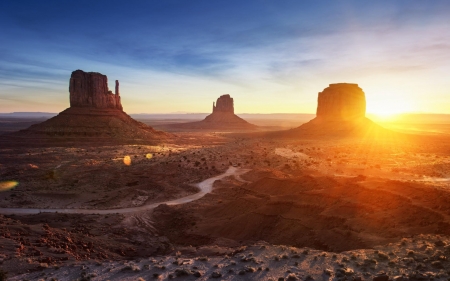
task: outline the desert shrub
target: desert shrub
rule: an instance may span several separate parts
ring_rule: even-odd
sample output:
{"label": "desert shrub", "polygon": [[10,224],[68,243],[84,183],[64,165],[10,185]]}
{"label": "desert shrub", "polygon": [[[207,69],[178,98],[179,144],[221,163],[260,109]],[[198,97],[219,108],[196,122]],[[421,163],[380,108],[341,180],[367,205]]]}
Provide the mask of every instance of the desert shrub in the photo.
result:
{"label": "desert shrub", "polygon": [[439,247],[443,247],[447,245],[444,241],[440,240],[439,240],[435,242],[434,241],[435,246]]}
{"label": "desert shrub", "polygon": [[286,279],[289,280],[299,280],[299,279],[294,273],[290,273],[287,277]]}
{"label": "desert shrub", "polygon": [[252,273],[256,271],[257,270],[253,267],[248,266],[248,267],[245,268],[245,271],[248,272]]}
{"label": "desert shrub", "polygon": [[382,252],[379,252],[378,255],[379,260],[389,260],[389,256],[386,254]]}
{"label": "desert shrub", "polygon": [[188,269],[183,268],[179,268],[175,270],[175,274],[177,277],[184,276],[189,276],[191,273],[192,272]]}
{"label": "desert shrub", "polygon": [[123,269],[122,267],[122,271],[139,271],[141,270],[138,266],[133,264],[128,264],[130,265],[126,265]]}
{"label": "desert shrub", "polygon": [[8,274],[7,272],[1,269],[0,270],[0,281],[5,281],[7,280]]}
{"label": "desert shrub", "polygon": [[412,250],[409,250],[407,253],[408,256],[414,256],[415,254],[416,253]]}

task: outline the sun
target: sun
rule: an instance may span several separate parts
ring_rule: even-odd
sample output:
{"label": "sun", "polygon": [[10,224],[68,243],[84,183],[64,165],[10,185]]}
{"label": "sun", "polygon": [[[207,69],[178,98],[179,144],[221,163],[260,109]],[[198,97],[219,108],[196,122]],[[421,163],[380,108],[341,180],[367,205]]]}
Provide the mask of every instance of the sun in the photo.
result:
{"label": "sun", "polygon": [[386,106],[385,104],[383,107],[379,108],[377,108],[375,112],[372,112],[376,115],[380,117],[387,118],[406,112],[408,110],[405,108],[400,108],[394,105]]}
{"label": "sun", "polygon": [[375,102],[368,106],[367,111],[368,112],[374,115],[379,119],[389,121],[387,120],[393,119],[398,115],[413,111],[411,104],[406,101],[400,100],[392,100],[388,102],[384,101]]}

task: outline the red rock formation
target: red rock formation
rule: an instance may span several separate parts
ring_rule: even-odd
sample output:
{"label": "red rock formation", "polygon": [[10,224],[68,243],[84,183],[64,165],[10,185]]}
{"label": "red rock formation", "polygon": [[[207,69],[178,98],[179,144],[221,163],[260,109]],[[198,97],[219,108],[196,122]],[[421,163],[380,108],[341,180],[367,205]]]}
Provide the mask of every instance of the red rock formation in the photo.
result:
{"label": "red rock formation", "polygon": [[365,93],[362,90],[357,84],[343,83],[339,83],[335,84],[331,84],[321,92],[319,93],[318,97],[317,118],[320,119],[349,120],[365,117],[366,107]]}
{"label": "red rock formation", "polygon": [[117,109],[121,110],[123,109],[121,104],[119,92],[119,84],[117,79],[116,84],[115,95],[108,89],[107,80],[107,76],[94,72],[85,72],[81,70],[75,70],[71,75],[69,88],[70,98],[70,106],[74,107],[112,109]]}
{"label": "red rock formation", "polygon": [[77,139],[97,137],[117,139],[146,140],[150,140],[163,139],[171,136],[170,134],[155,130],[149,126],[133,119],[123,111],[119,93],[119,83],[117,79],[115,82],[115,95],[108,89],[106,76],[95,72],[85,72],[81,70],[77,70],[72,73],[69,86],[70,100],[70,108],[61,112],[56,116],[42,123],[34,125],[27,129],[20,132],[21,135],[61,137],[69,137]]}
{"label": "red rock formation", "polygon": [[366,107],[365,95],[361,88],[356,84],[344,83],[339,83],[335,84],[331,84],[318,94],[318,102],[316,118],[315,118],[295,129],[279,135],[296,137],[303,136],[313,136],[320,137],[333,136],[340,137],[355,136],[359,137],[365,135],[386,134],[388,130],[381,127],[365,117]]}
{"label": "red rock formation", "polygon": [[234,102],[230,95],[223,95],[218,98],[216,103],[213,103],[213,110],[212,114],[208,115],[204,120],[198,122],[194,122],[179,124],[174,124],[168,127],[170,127],[185,129],[194,129],[217,130],[227,130],[231,131],[248,130],[254,130],[259,127],[246,121],[238,116],[234,114]]}
{"label": "red rock formation", "polygon": [[217,101],[216,106],[213,102],[213,113],[218,112],[227,112],[235,114],[234,113],[234,103],[233,98],[229,97],[231,96],[227,94],[228,95],[223,95],[218,98]]}

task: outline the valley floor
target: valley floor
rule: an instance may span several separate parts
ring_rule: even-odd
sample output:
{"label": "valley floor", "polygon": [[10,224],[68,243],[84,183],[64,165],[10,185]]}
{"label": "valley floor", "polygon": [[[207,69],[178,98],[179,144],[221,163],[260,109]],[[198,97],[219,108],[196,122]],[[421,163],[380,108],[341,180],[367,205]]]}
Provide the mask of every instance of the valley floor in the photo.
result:
{"label": "valley floor", "polygon": [[[274,133],[179,132],[177,137],[162,144],[130,144],[90,143],[31,145],[8,144],[0,147],[0,208],[91,210],[92,214],[49,213],[0,215],[0,269],[9,272],[10,280],[77,280],[131,280],[178,277],[207,279],[216,277],[225,280],[277,280],[282,277],[288,279],[347,280],[370,280],[384,271],[390,278],[405,275],[411,280],[447,280],[449,272],[450,198],[450,139],[440,136],[408,136],[387,140],[361,139],[315,139],[299,138],[281,139]],[[194,201],[179,205],[164,204],[145,210],[147,206],[191,196],[201,191],[196,184],[214,178],[212,192]],[[137,212],[97,214],[99,210],[121,210],[125,208],[144,208]],[[230,168],[247,173],[216,178]]]}

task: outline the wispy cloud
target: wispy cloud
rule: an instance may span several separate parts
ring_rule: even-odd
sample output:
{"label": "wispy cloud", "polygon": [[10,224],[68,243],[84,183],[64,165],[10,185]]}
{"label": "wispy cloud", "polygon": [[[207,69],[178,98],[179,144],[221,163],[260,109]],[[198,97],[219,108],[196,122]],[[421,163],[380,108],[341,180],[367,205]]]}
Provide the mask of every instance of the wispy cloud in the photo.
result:
{"label": "wispy cloud", "polygon": [[[279,106],[278,113],[298,107],[298,111],[313,111],[316,104],[304,105],[301,100],[313,100],[316,92],[330,83],[342,81],[365,83],[368,94],[377,82],[393,86],[410,80],[413,85],[422,77],[429,79],[429,83],[443,85],[436,79],[443,79],[444,70],[449,70],[450,60],[450,5],[448,1],[425,2],[421,1],[328,1],[317,3],[310,1],[288,1],[284,2],[258,1],[211,1],[191,2],[170,0],[157,2],[140,2],[132,5],[119,1],[111,1],[107,6],[99,2],[81,1],[75,6],[65,2],[53,3],[31,1],[26,3],[0,3],[0,31],[3,35],[0,53],[0,98],[13,91],[15,95],[29,95],[28,89],[34,88],[42,96],[57,89],[66,96],[69,73],[76,69],[104,72],[112,79],[121,79],[124,86],[128,86],[132,95],[128,98],[139,102],[127,105],[134,111],[145,112],[144,103],[156,103],[155,90],[159,91],[158,103],[164,103],[160,96],[172,101],[160,107],[181,106],[185,100],[210,98],[226,91],[239,97],[243,104],[251,104],[251,100],[258,99],[271,105],[259,107],[269,111],[270,106]],[[290,101],[288,105],[271,101],[281,97]],[[202,111],[198,103],[193,105],[193,111]],[[23,103],[34,98],[24,96]],[[171,108],[170,112],[186,108]],[[242,111],[253,112],[250,107]],[[426,94],[433,91],[432,85]],[[436,100],[442,96],[436,93]]]}

